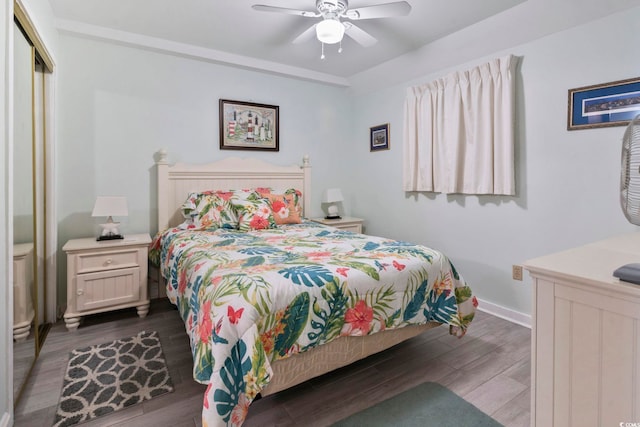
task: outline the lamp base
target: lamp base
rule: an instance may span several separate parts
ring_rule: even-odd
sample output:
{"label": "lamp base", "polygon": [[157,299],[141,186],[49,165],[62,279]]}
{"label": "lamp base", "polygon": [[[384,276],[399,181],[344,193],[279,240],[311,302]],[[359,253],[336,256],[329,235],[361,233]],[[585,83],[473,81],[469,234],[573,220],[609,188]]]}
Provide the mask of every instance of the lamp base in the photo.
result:
{"label": "lamp base", "polygon": [[99,241],[113,240],[124,239],[124,236],[119,234],[110,234],[108,235],[102,235],[97,237],[96,240]]}
{"label": "lamp base", "polygon": [[337,215],[329,215],[325,216],[325,219],[332,220],[342,219],[341,218],[341,216]]}

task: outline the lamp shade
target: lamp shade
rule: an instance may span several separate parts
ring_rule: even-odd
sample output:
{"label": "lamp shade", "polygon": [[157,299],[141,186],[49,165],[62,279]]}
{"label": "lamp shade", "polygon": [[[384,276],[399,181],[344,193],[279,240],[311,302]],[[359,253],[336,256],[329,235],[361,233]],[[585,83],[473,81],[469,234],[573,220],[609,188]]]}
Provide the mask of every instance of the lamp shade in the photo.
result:
{"label": "lamp shade", "polygon": [[333,188],[329,189],[326,189],[323,193],[322,198],[322,202],[325,203],[331,203],[340,202],[344,200],[343,196],[340,189],[338,188]]}
{"label": "lamp shade", "polygon": [[96,200],[92,213],[92,217],[128,216],[128,210],[126,197],[118,196],[99,196]]}
{"label": "lamp shade", "polygon": [[335,19],[326,19],[316,24],[316,34],[319,41],[326,44],[334,44],[339,42],[342,40],[345,30],[344,25]]}

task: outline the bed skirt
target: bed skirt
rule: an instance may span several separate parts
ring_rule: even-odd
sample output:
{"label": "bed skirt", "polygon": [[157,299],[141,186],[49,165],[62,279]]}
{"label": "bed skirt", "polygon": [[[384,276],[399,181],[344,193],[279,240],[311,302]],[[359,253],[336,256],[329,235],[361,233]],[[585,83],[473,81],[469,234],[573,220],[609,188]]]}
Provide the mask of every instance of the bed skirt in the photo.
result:
{"label": "bed skirt", "polygon": [[298,354],[272,363],[273,377],[268,385],[261,391],[261,395],[264,397],[292,387],[313,378],[345,366],[391,347],[441,324],[434,322],[423,325],[412,325],[397,329],[389,330],[366,336],[348,336],[342,337],[303,353]]}

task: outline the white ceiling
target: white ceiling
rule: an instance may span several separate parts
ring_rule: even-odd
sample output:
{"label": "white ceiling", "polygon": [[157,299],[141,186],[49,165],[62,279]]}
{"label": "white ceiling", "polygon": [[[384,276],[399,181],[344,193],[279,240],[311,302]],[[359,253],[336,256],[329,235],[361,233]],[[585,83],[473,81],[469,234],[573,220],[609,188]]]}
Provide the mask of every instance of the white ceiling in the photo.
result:
{"label": "white ceiling", "polygon": [[[375,46],[364,48],[346,36],[343,42],[343,53],[338,54],[336,45],[325,45],[326,59],[320,59],[321,45],[315,38],[302,44],[291,44],[292,40],[319,19],[275,13],[259,12],[250,8],[254,4],[260,4],[315,11],[315,0],[108,0],[48,0],[61,28],[74,31],[104,35],[109,32],[122,39],[122,34],[146,36],[147,44],[161,41],[176,42],[196,48],[212,49],[211,60],[231,53],[238,64],[254,58],[268,64],[277,64],[343,78],[347,78],[495,15],[526,0],[408,0],[413,8],[409,16],[358,21],[354,23],[379,40]],[[352,8],[390,2],[394,0],[351,0],[348,5]]]}

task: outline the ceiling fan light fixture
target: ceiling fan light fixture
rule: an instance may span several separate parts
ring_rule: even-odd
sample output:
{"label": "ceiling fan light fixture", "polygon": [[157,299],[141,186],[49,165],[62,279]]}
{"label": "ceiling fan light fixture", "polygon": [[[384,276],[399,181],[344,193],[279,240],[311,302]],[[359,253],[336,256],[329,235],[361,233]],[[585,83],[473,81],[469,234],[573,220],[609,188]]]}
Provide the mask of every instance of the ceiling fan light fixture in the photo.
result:
{"label": "ceiling fan light fixture", "polygon": [[335,19],[326,19],[316,24],[316,31],[317,39],[321,42],[327,44],[333,44],[337,43],[341,41],[344,35],[345,29],[343,24],[339,21]]}

